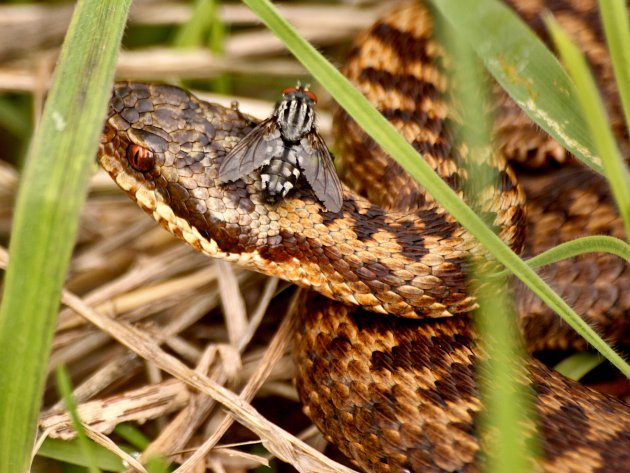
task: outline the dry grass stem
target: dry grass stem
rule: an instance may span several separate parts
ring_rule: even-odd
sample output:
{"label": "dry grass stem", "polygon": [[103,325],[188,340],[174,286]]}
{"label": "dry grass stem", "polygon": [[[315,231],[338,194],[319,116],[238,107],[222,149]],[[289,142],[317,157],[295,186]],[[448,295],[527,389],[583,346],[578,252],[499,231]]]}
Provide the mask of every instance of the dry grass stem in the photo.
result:
{"label": "dry grass stem", "polygon": [[247,324],[247,317],[244,299],[240,292],[238,283],[231,265],[223,261],[217,261],[215,265],[218,275],[218,280],[221,302],[223,309],[230,344],[236,346],[237,342],[242,336],[245,331]]}
{"label": "dry grass stem", "polygon": [[[190,394],[183,383],[172,378],[159,384],[146,386],[104,399],[80,404],[77,409],[83,424],[90,429],[105,434],[111,433],[119,423],[130,421],[143,422],[166,414],[182,407],[188,402]],[[68,440],[74,438],[76,434],[72,426],[70,418],[66,411],[44,413],[40,418],[40,428],[49,432],[50,437]]]}
{"label": "dry grass stem", "polygon": [[[240,397],[247,402],[251,401],[264,382],[268,377],[274,364],[281,358],[293,334],[294,326],[296,317],[295,313],[296,309],[296,297],[294,297],[291,305],[282,323],[270,343],[258,367],[241,392]],[[233,421],[233,418],[225,416],[220,425],[215,429],[213,429],[213,434],[175,471],[178,473],[192,473],[195,465],[202,461],[203,459],[223,436]]]}
{"label": "dry grass stem", "polygon": [[[73,8],[71,5],[2,5],[0,9],[0,61],[51,44],[59,44],[68,25]],[[325,31],[343,31],[345,35],[354,33],[368,26],[378,13],[383,10],[382,5],[360,9],[351,6],[337,5],[287,5],[278,5],[281,12],[300,30],[311,28],[315,25],[325,25]],[[191,5],[172,2],[145,1],[135,1],[130,18],[131,24],[158,25],[170,25],[179,24],[189,21],[192,14]],[[241,26],[259,26],[259,20],[246,6],[235,4],[223,4],[218,13],[223,23]]]}
{"label": "dry grass stem", "polygon": [[[143,453],[143,458],[149,458],[152,454],[159,453],[166,454],[174,452],[183,448],[197,428],[201,425],[214,405],[214,399],[201,395],[195,395],[187,407],[181,411],[175,419],[162,431],[160,435]],[[235,379],[239,373],[242,377],[242,367],[240,356],[236,355],[239,359],[230,361],[229,356],[234,352],[229,350],[221,350],[221,346],[216,349],[221,352],[225,362],[221,365],[228,379]],[[239,351],[243,350],[260,322],[260,317],[254,315],[249,323],[244,332],[241,339],[237,339],[232,343]],[[269,289],[275,288],[275,284],[266,284],[266,289],[258,305],[257,310],[264,313],[270,300]],[[220,372],[216,372],[211,375],[215,379],[225,379]],[[218,438],[220,438],[231,423],[231,419],[225,426]],[[276,356],[268,367],[276,366],[278,360]],[[217,429],[221,429],[221,425],[212,427],[213,432]],[[280,335],[276,334],[275,340]],[[238,372],[233,371],[238,367]],[[266,365],[261,362],[262,367]]]}
{"label": "dry grass stem", "polygon": [[225,406],[239,422],[260,436],[263,445],[279,458],[292,464],[300,471],[309,472],[351,472],[352,470],[335,463],[303,442],[264,418],[251,406],[238,396],[210,379],[197,373],[186,366],[177,359],[161,350],[154,340],[145,333],[125,323],[115,321],[94,311],[74,295],[65,290],[62,299],[63,303],[71,307],[96,326],[142,357],[153,362],[163,370],[192,387],[210,396]]}
{"label": "dry grass stem", "polygon": [[137,471],[143,473],[147,473],[147,471],[139,461],[130,454],[126,452],[117,445],[110,439],[104,435],[91,429],[87,428],[86,431],[87,436],[95,442],[105,448],[117,455],[124,462],[132,466]]}

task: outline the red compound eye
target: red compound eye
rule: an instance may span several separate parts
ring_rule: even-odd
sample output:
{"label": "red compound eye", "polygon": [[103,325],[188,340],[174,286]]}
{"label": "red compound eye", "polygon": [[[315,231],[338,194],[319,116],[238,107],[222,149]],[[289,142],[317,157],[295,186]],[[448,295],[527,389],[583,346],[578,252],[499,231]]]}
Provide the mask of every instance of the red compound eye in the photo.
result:
{"label": "red compound eye", "polygon": [[297,86],[299,87],[288,87],[284,89],[283,88],[282,94],[283,96],[301,91],[311,100],[316,104],[318,100],[316,95],[306,87],[304,87],[300,85]]}
{"label": "red compound eye", "polygon": [[305,87],[304,92],[314,103],[318,103],[318,99],[316,95],[311,91],[307,88],[306,89]]}
{"label": "red compound eye", "polygon": [[153,152],[135,144],[133,144],[128,147],[127,152],[127,159],[131,166],[133,168],[141,172],[146,172],[152,169],[154,164],[154,157]]}

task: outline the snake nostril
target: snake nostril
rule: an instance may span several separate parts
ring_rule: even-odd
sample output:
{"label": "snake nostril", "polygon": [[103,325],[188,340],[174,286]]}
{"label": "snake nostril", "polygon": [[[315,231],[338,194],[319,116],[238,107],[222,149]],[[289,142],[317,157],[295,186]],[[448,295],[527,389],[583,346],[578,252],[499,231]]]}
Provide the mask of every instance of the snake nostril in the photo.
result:
{"label": "snake nostril", "polygon": [[149,171],[153,168],[155,160],[154,154],[151,150],[147,149],[135,144],[133,144],[128,147],[127,152],[127,159],[131,166],[133,168],[138,171],[143,172]]}

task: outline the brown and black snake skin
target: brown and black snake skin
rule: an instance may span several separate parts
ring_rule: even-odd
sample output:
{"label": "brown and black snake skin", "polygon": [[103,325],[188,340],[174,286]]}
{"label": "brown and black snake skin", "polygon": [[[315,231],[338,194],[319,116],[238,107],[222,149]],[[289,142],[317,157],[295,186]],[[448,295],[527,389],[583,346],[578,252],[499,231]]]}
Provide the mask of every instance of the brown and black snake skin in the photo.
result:
{"label": "brown and black snake skin", "polygon": [[[344,173],[355,189],[344,187],[344,203],[340,213],[326,212],[308,189],[299,188],[278,204],[268,204],[262,196],[260,181],[253,175],[223,186],[218,181],[218,166],[225,155],[256,123],[236,110],[204,102],[172,86],[120,83],[115,87],[99,152],[100,163],[126,192],[164,227],[201,251],[318,291],[308,298],[295,347],[298,390],[307,414],[326,436],[365,472],[477,472],[484,460],[476,419],[483,408],[474,371],[484,354],[471,319],[476,300],[467,291],[468,256],[480,254],[476,242],[341,112],[336,127],[344,157]],[[432,21],[426,8],[416,3],[401,6],[380,20],[357,41],[344,72],[449,183],[457,188],[466,177],[459,165],[466,153],[450,141],[447,76],[440,46],[432,38]],[[530,359],[527,363],[528,382],[533,393],[542,447],[539,469],[550,472],[630,472],[630,406],[571,381]],[[507,164],[496,158],[501,184],[493,193],[489,208],[505,242],[529,256],[563,241],[593,232],[626,237],[602,179],[574,166],[551,173],[540,180],[524,177],[525,194]],[[603,255],[590,258],[582,257],[547,268],[545,276],[566,299],[608,338],[624,344],[630,340],[628,329],[620,322],[630,310],[630,268],[613,256]],[[544,37],[540,13],[547,7],[580,42],[603,84],[610,112],[627,156],[627,138],[618,122],[620,114],[593,0],[515,1],[520,15]],[[497,139],[503,151],[515,160],[552,165],[569,159],[558,145],[535,128],[503,95],[497,98]],[[516,286],[517,304],[526,341],[532,350],[578,346],[582,343],[524,288]],[[129,159],[141,161],[142,173],[130,166]]]}

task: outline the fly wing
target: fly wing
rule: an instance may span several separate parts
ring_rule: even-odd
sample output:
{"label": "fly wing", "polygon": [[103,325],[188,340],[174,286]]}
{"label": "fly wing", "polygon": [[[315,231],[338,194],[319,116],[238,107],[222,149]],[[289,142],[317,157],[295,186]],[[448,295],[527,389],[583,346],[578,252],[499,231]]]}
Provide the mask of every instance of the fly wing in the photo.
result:
{"label": "fly wing", "polygon": [[343,196],[341,184],[335,170],[332,157],[323,139],[315,132],[311,132],[306,135],[294,149],[298,159],[298,163],[316,196],[324,205],[328,211],[337,212],[341,209],[343,202]]}
{"label": "fly wing", "polygon": [[284,147],[280,131],[273,117],[263,121],[259,124],[248,134],[224,157],[219,167],[219,181],[223,183],[234,181],[252,172],[263,165],[268,164],[272,157],[277,156],[282,154]]}

